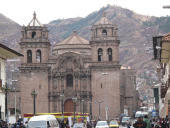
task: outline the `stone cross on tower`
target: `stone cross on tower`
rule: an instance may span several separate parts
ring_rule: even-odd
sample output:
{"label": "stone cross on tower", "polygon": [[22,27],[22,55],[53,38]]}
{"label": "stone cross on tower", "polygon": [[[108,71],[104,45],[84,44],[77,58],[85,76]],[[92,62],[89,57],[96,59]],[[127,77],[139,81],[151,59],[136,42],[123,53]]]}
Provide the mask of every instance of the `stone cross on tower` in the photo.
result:
{"label": "stone cross on tower", "polygon": [[29,26],[43,26],[39,21],[36,16],[36,14],[34,10],[33,17],[33,18],[28,25]]}

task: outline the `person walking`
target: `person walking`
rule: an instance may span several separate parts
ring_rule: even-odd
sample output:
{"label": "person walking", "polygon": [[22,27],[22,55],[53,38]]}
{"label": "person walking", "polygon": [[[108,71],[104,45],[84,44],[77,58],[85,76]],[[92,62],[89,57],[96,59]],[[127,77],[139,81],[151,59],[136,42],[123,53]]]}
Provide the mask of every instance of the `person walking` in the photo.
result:
{"label": "person walking", "polygon": [[151,128],[151,125],[150,120],[149,120],[147,115],[144,116],[144,121],[146,124],[147,125],[146,128]]}
{"label": "person walking", "polygon": [[143,117],[141,116],[139,116],[138,119],[133,126],[135,128],[147,128],[147,124],[143,121]]}

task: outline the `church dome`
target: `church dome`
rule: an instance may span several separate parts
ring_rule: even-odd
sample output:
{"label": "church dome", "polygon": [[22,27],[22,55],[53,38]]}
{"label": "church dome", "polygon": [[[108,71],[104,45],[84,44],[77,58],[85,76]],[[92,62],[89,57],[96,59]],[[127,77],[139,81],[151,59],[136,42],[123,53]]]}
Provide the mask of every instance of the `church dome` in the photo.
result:
{"label": "church dome", "polygon": [[75,30],[71,35],[64,40],[56,44],[53,49],[53,54],[57,55],[58,54],[62,54],[66,52],[74,52],[76,53],[89,55],[91,48],[88,40],[85,39],[79,36]]}
{"label": "church dome", "polygon": [[76,31],[74,31],[71,36],[70,36],[64,40],[60,42],[57,44],[55,45],[59,45],[70,44],[89,44],[89,41],[79,36]]}

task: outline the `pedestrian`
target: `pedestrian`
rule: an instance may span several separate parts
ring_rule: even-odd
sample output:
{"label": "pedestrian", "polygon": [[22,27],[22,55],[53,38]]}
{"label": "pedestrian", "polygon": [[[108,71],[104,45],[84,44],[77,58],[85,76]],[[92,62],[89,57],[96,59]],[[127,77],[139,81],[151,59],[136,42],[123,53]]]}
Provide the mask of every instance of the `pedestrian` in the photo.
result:
{"label": "pedestrian", "polygon": [[97,121],[95,119],[94,124],[94,128],[96,127]]}
{"label": "pedestrian", "polygon": [[87,128],[91,128],[92,127],[89,121],[87,121]]}
{"label": "pedestrian", "polygon": [[155,121],[155,123],[154,127],[156,128],[160,128],[160,123],[158,119]]}
{"label": "pedestrian", "polygon": [[151,128],[151,125],[150,120],[149,120],[147,115],[144,116],[144,121],[147,125],[146,128]]}
{"label": "pedestrian", "polygon": [[143,121],[143,117],[140,115],[137,120],[133,126],[135,128],[147,128],[147,124]]}
{"label": "pedestrian", "polygon": [[164,117],[161,121],[161,128],[166,128],[166,123]]}

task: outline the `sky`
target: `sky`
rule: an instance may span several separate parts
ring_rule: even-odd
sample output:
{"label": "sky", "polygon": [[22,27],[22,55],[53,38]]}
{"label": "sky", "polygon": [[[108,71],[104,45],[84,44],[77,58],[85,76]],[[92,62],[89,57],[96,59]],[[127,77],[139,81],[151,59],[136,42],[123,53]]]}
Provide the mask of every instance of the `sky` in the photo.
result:
{"label": "sky", "polygon": [[0,13],[13,20],[21,25],[27,25],[30,21],[32,18],[33,12],[35,11],[39,20],[42,24],[46,24],[53,20],[60,19],[72,18],[77,17],[84,17],[93,12],[98,10],[102,7],[104,7],[108,5],[108,4],[113,5],[121,6],[121,7],[129,9],[137,13],[145,15],[156,16],[165,16],[170,15],[170,9],[163,9],[162,7],[165,5],[170,5],[170,0],[0,0]]}

